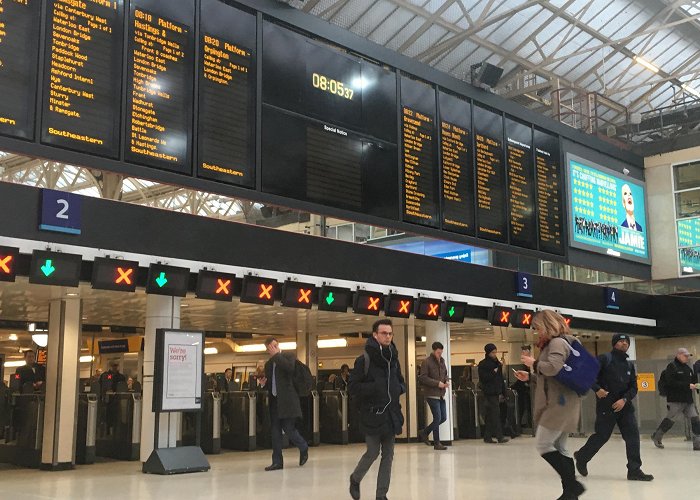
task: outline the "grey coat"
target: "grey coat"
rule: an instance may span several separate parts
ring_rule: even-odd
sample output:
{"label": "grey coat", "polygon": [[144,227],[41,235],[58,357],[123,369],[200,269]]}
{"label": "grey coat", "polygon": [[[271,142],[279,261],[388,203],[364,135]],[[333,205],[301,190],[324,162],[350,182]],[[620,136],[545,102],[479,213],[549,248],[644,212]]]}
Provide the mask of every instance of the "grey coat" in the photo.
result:
{"label": "grey coat", "polygon": [[269,359],[265,365],[265,374],[267,381],[265,388],[272,397],[272,382],[273,364],[276,364],[275,372],[276,380],[278,417],[281,419],[298,418],[302,416],[300,400],[293,384],[293,376],[296,358],[293,353],[284,353],[280,352]]}
{"label": "grey coat", "polygon": [[[580,414],[580,398],[577,393],[560,383],[554,378],[563,367],[570,351],[570,346],[564,338],[554,337],[542,350],[534,366],[535,377],[531,377],[535,385],[534,418],[536,425],[542,425],[545,429],[567,432],[577,432]],[[573,337],[567,336],[570,342],[575,341]]]}
{"label": "grey coat", "polygon": [[439,388],[439,382],[445,383],[448,377],[446,364],[444,358],[441,357],[439,362],[432,353],[425,358],[421,365],[418,381],[422,387],[425,397],[444,397],[446,392],[445,388]]}

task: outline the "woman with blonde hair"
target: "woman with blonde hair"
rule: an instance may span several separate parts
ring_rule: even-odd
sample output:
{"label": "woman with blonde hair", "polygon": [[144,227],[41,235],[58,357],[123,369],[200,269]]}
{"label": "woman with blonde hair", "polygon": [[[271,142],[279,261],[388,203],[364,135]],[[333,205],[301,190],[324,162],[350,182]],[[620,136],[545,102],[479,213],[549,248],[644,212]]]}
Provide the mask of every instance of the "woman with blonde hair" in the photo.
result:
{"label": "woman with blonde hair", "polygon": [[[524,353],[521,357],[522,362],[532,369],[535,388],[534,420],[536,427],[536,448],[544,460],[548,462],[560,476],[563,488],[563,493],[558,500],[577,499],[585,490],[584,486],[576,480],[574,460],[566,447],[568,434],[577,431],[580,414],[580,397],[574,392],[554,378],[564,366],[571,349],[570,343],[576,342],[575,338],[569,335],[569,328],[564,318],[559,314],[551,310],[542,310],[535,315],[532,322],[532,328],[538,336],[537,346],[541,352],[536,359]],[[525,371],[516,371],[515,376],[522,381],[527,381],[531,376]]]}

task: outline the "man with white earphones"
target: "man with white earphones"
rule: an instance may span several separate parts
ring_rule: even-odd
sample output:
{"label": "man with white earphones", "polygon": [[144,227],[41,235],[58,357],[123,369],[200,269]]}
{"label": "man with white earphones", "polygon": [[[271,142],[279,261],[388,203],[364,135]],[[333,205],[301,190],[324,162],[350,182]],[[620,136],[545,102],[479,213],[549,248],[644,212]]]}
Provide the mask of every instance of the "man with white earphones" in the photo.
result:
{"label": "man with white earphones", "polygon": [[394,450],[395,436],[401,433],[404,421],[399,400],[400,395],[405,393],[405,382],[400,370],[397,350],[393,340],[393,327],[391,319],[380,319],[373,324],[372,335],[367,341],[364,353],[356,359],[349,381],[349,393],[359,399],[360,417],[360,429],[365,435],[367,450],[361,458],[350,477],[350,496],[356,500],[360,498],[360,482],[379,455],[380,451],[382,456],[379,468],[376,495],[376,500],[388,500],[386,495],[389,489]]}

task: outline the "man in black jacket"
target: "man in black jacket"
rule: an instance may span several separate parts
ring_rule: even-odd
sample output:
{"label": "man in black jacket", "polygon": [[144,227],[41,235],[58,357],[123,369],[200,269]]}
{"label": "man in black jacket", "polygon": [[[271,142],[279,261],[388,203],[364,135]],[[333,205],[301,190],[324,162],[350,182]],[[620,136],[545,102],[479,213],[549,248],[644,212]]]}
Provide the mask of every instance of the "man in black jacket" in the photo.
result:
{"label": "man in black jacket", "polygon": [[500,401],[505,398],[505,384],[502,371],[502,363],[498,360],[496,347],[493,343],[485,344],[485,358],[478,364],[479,384],[484,396],[485,405],[484,414],[485,425],[484,434],[484,441],[487,443],[495,443],[493,436],[497,438],[498,443],[504,443],[510,440],[503,436],[500,411]]}
{"label": "man in black jacket", "polygon": [[664,448],[662,441],[663,436],[674,424],[674,419],[681,414],[690,419],[693,436],[693,450],[700,451],[700,419],[693,398],[693,392],[696,388],[698,383],[698,376],[689,365],[690,353],[686,348],[678,348],[675,359],[666,367],[664,376],[667,386],[667,407],[668,413],[652,436],[652,440],[657,448]]}
{"label": "man in black jacket", "polygon": [[577,469],[582,476],[588,476],[587,464],[609,439],[616,424],[626,444],[627,466],[627,480],[652,481],[654,477],[641,471],[640,438],[635,411],[632,401],[637,396],[637,378],[635,366],[628,359],[627,351],[630,345],[629,336],[624,334],[614,334],[612,341],[613,348],[611,353],[602,354],[598,358],[600,368],[596,382],[592,388],[597,398],[595,432],[578,452],[574,453]]}
{"label": "man in black jacket", "polygon": [[46,380],[46,374],[45,367],[36,363],[36,357],[35,352],[31,350],[24,351],[25,366],[19,367],[16,370],[16,374],[19,375],[19,382],[20,388],[24,389],[25,384],[30,384],[34,391],[40,392],[44,390],[44,384]]}
{"label": "man in black jacket", "polygon": [[390,319],[382,319],[375,322],[372,329],[372,337],[367,340],[364,353],[356,359],[349,381],[349,392],[359,399],[360,413],[360,429],[365,435],[367,450],[358,463],[350,478],[350,496],[356,500],[360,498],[360,482],[379,455],[381,449],[382,456],[378,474],[376,496],[376,500],[385,500],[389,488],[394,450],[395,436],[401,433],[404,421],[399,400],[401,394],[405,393],[405,382],[400,370],[397,350],[393,342],[393,326]]}
{"label": "man in black jacket", "polygon": [[271,424],[272,454],[272,464],[264,469],[270,471],[283,469],[282,440],[282,429],[288,437],[290,442],[300,450],[299,466],[303,466],[308,461],[308,444],[300,434],[295,425],[296,420],[302,416],[300,400],[293,383],[293,378],[295,366],[295,356],[291,353],[282,353],[277,340],[273,337],[268,337],[264,342],[270,357],[265,366],[265,376],[261,381],[270,394],[269,407]]}

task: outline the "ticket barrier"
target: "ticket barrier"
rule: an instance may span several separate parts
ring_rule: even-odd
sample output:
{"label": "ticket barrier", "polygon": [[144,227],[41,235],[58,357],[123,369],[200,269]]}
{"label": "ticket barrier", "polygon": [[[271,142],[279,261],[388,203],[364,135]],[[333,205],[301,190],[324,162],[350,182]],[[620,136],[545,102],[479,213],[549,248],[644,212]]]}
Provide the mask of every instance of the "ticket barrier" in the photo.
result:
{"label": "ticket barrier", "polygon": [[354,443],[364,443],[365,439],[364,434],[360,431],[359,424],[360,417],[359,410],[359,399],[354,396],[348,396],[348,434],[349,442]]}
{"label": "ticket barrier", "polygon": [[267,413],[268,425],[269,429],[269,412],[257,412],[258,408],[267,396],[265,392],[241,391],[221,392],[220,408],[221,412],[220,433],[220,444],[222,448],[244,451],[254,451],[260,443],[258,434],[259,418]]}
{"label": "ticket barrier", "polygon": [[459,433],[457,413],[457,398],[456,391],[451,391],[452,403],[452,412],[453,434],[453,440],[455,441],[459,439]]}
{"label": "ticket barrier", "polygon": [[97,415],[98,398],[96,394],[88,393],[80,393],[78,399],[77,431],[76,442],[76,451],[75,460],[76,464],[91,464],[95,463],[96,449]]}
{"label": "ticket barrier", "polygon": [[[318,391],[312,390],[308,396],[300,397],[300,402],[302,413],[301,422],[297,425],[302,436],[310,446],[317,446],[321,443],[320,420],[320,399]],[[329,391],[333,393],[338,391]]]}
{"label": "ticket barrier", "polygon": [[522,434],[522,430],[520,422],[519,407],[519,396],[517,392],[511,389],[506,389],[506,393],[505,402],[501,404],[502,427],[505,434],[513,438],[520,436]]}
{"label": "ticket barrier", "polygon": [[197,446],[197,420],[199,415],[201,422],[200,442],[199,445],[203,452],[207,454],[219,454],[221,451],[221,420],[222,416],[221,405],[221,396],[218,392],[209,391],[203,396],[202,412],[182,412],[182,444],[185,446]]}
{"label": "ticket barrier", "polygon": [[12,398],[12,393],[9,388],[0,385],[0,441],[4,440],[9,424],[11,420],[12,408],[11,402]]}
{"label": "ticket barrier", "polygon": [[454,391],[456,402],[455,406],[457,415],[458,434],[460,438],[467,439],[477,439],[482,437],[478,396],[475,390],[471,388],[459,389]]}
{"label": "ticket barrier", "polygon": [[323,390],[320,395],[320,441],[324,443],[333,444],[349,444],[348,423],[348,399],[346,391],[328,390]]}
{"label": "ticket barrier", "polygon": [[96,443],[96,455],[121,460],[135,461],[140,458],[141,421],[142,415],[142,402],[140,393],[126,392],[109,392],[102,397],[98,404],[97,434]]}
{"label": "ticket barrier", "polygon": [[41,453],[43,434],[44,406],[44,394],[34,392],[30,384],[25,384],[22,393],[11,393],[9,397],[9,404],[10,408],[8,421],[3,433],[3,439],[0,443],[0,462],[9,463],[26,467],[39,468],[41,464]]}

